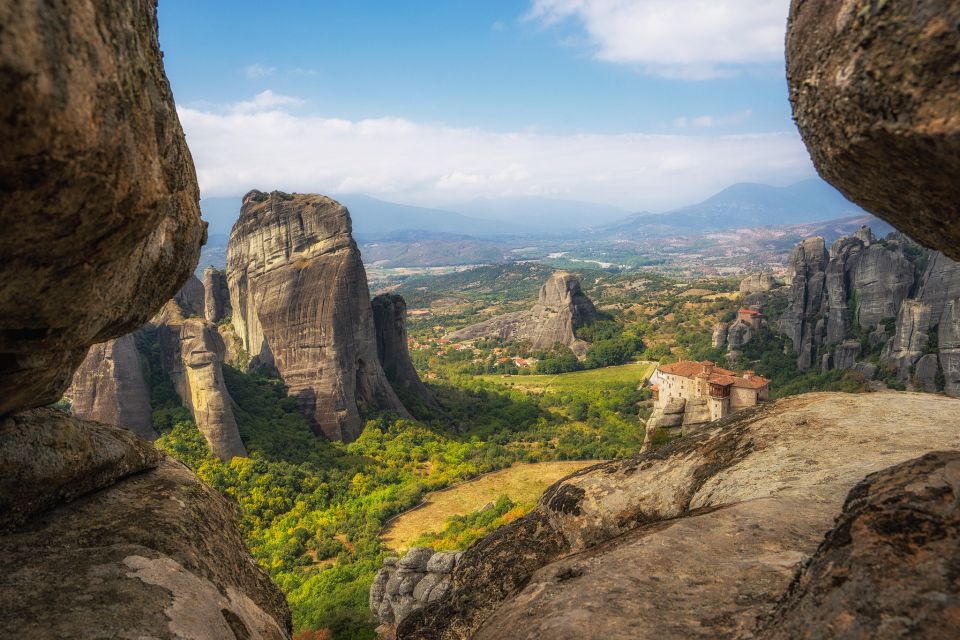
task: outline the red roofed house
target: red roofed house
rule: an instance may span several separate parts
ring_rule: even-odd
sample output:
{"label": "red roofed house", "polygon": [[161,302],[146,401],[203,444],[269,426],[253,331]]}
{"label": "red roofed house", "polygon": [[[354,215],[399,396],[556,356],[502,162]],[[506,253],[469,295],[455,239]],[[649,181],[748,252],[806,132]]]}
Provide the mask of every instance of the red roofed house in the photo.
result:
{"label": "red roofed house", "polygon": [[750,407],[769,399],[769,380],[750,371],[746,371],[741,375],[718,366],[712,362],[679,361],[671,364],[660,365],[650,378],[655,400],[655,408],[663,409],[674,401],[683,400],[689,403],[706,403],[709,410],[709,420],[714,421],[740,410]]}

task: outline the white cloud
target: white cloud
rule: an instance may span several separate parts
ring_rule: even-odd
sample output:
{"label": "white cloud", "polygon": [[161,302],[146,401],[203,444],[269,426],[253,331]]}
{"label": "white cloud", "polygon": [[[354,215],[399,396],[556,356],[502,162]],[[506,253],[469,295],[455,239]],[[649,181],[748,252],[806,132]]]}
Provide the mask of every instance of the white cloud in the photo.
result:
{"label": "white cloud", "polygon": [[244,72],[249,79],[258,79],[271,76],[276,73],[276,68],[268,66],[258,63],[245,67]]}
{"label": "white cloud", "polygon": [[249,101],[221,108],[181,107],[179,112],[196,165],[204,197],[239,195],[252,188],[307,192],[359,192],[412,204],[435,205],[482,196],[541,195],[600,202],[635,210],[661,210],[693,202],[735,182],[748,180],[781,184],[813,175],[807,153],[795,132],[730,136],[622,134],[549,134],[534,130],[508,133],[421,123],[393,117],[354,121],[291,113],[287,108],[303,101],[266,91]]}
{"label": "white cloud", "polygon": [[253,100],[239,102],[229,105],[229,110],[236,113],[255,113],[267,111],[280,107],[301,106],[306,102],[298,98],[274,93],[272,90],[266,90],[254,96]]}
{"label": "white cloud", "polygon": [[682,116],[674,119],[671,123],[673,127],[681,129],[692,128],[711,128],[719,126],[726,126],[740,124],[752,117],[753,113],[751,109],[747,109],[730,115],[723,116],[703,115],[694,117]]}
{"label": "white cloud", "polygon": [[604,61],[636,65],[648,73],[670,77],[701,79],[730,74],[745,66],[783,61],[784,39],[789,0],[532,0],[532,7],[527,17],[550,26],[571,18],[581,22],[595,51],[595,57]]}

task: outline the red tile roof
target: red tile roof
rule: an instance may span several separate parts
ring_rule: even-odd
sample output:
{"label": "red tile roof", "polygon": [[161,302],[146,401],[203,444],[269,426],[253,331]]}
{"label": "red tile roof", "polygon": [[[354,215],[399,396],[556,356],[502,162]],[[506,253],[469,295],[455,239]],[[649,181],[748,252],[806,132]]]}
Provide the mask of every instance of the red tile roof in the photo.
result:
{"label": "red tile roof", "polygon": [[709,361],[698,362],[694,361],[679,361],[679,362],[658,366],[661,372],[688,378],[705,378],[709,383],[721,386],[733,386],[742,388],[761,389],[769,384],[769,380],[761,376],[756,375],[751,372],[746,372],[743,376],[739,376],[733,371],[722,368]]}

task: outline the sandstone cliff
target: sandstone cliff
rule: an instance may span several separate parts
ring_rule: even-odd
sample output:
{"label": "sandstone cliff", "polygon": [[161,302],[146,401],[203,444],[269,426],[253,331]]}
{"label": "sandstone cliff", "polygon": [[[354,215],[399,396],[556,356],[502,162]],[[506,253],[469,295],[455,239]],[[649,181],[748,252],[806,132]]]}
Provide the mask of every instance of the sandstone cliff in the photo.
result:
{"label": "sandstone cliff", "polygon": [[71,402],[71,413],[81,418],[124,427],[151,441],[157,437],[152,425],[150,398],[150,390],[144,377],[143,366],[132,333],[121,337],[91,347],[82,363],[74,374],[72,383],[65,395]]}
{"label": "sandstone cliff", "polygon": [[599,317],[593,304],[583,292],[579,281],[575,275],[565,272],[555,272],[540,289],[538,303],[528,311],[509,313],[461,329],[446,337],[452,341],[467,341],[487,337],[496,337],[505,340],[529,340],[533,349],[548,349],[558,342],[569,347],[579,356],[584,355],[589,345],[576,337],[575,330]]}
{"label": "sandstone cliff", "polygon": [[928,246],[939,249],[955,260],[960,260],[960,126],[956,106],[960,101],[960,70],[956,26],[960,18],[960,5],[949,0],[933,0],[929,2],[837,2],[830,0],[792,0],[787,41],[787,73],[794,118],[819,173],[852,200]]}
{"label": "sandstone cliff", "polygon": [[83,420],[52,409],[25,410],[58,400],[92,344],[123,335],[137,328],[175,294],[194,269],[206,229],[199,217],[197,180],[164,73],[157,35],[156,4],[150,1],[80,0],[63,4],[0,2],[0,76],[4,81],[4,98],[0,103],[0,172],[4,177],[4,198],[0,199],[0,362],[0,573],[0,629],[16,638],[124,637],[179,638],[290,638],[290,615],[281,593],[252,559],[240,536],[231,503],[129,430]]}
{"label": "sandstone cliff", "polygon": [[175,110],[158,43],[155,3],[150,0],[82,2],[60,4],[0,2],[0,75],[5,81],[0,107],[0,174],[4,179],[0,213],[0,362],[0,415],[57,401],[70,383],[74,369],[82,362],[89,346],[131,332],[146,321],[161,302],[171,297],[194,270],[206,232],[198,207],[199,192],[192,163]]}
{"label": "sandstone cliff", "polygon": [[226,277],[224,273],[212,267],[208,267],[204,272],[203,284],[204,296],[203,315],[207,321],[215,324],[220,322],[231,313]]}
{"label": "sandstone cliff", "polygon": [[160,348],[163,369],[170,378],[185,407],[189,409],[199,429],[207,441],[213,453],[224,461],[236,456],[246,456],[247,452],[241,440],[232,407],[233,401],[225,385],[222,369],[225,350],[222,339],[215,326],[198,317],[184,317],[177,305],[169,301],[161,315],[162,321],[156,326],[156,334]]}
{"label": "sandstone cliff", "polygon": [[325,196],[252,191],[244,197],[241,214],[229,237],[227,275],[235,330],[254,362],[274,366],[314,428],[333,440],[352,441],[362,431],[362,412],[366,409],[382,409],[406,416],[407,412],[393,391],[379,362],[366,275],[352,234],[348,209]]}
{"label": "sandstone cliff", "polygon": [[772,290],[776,287],[776,281],[770,273],[764,272],[759,272],[750,275],[743,279],[739,286],[739,291],[741,295],[747,295],[755,293],[760,293]]}
{"label": "sandstone cliff", "polygon": [[[703,433],[681,439],[653,452],[588,468],[552,485],[532,512],[467,549],[454,570],[450,595],[412,613],[399,625],[400,639],[501,638],[506,628],[517,638],[733,638],[750,634],[758,617],[772,612],[803,559],[814,554],[850,489],[866,475],[933,450],[960,446],[960,401],[923,394],[885,392],[870,395],[812,394],[782,400],[721,421]],[[944,615],[958,591],[953,585],[947,599],[924,604],[924,616]],[[937,574],[924,578],[920,570],[919,589],[940,584]],[[917,548],[942,549],[917,537]]]}
{"label": "sandstone cliff", "polygon": [[410,359],[406,326],[406,303],[402,296],[394,294],[382,294],[373,298],[371,305],[376,334],[377,355],[388,379],[396,390],[412,394],[428,406],[436,406],[435,400],[418,375]]}

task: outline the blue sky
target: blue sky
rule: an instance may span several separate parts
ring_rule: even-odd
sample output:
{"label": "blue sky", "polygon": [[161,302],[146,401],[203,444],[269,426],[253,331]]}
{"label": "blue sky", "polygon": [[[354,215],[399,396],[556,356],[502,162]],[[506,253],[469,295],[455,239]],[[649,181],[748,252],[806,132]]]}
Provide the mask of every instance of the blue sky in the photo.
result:
{"label": "blue sky", "polygon": [[790,118],[781,52],[787,0],[610,0],[273,2],[160,0],[160,37],[166,65],[205,196],[237,195],[254,186],[302,191],[359,192],[401,202],[434,205],[486,197],[533,195],[604,202],[633,210],[676,207],[739,180],[787,183],[813,174]]}

